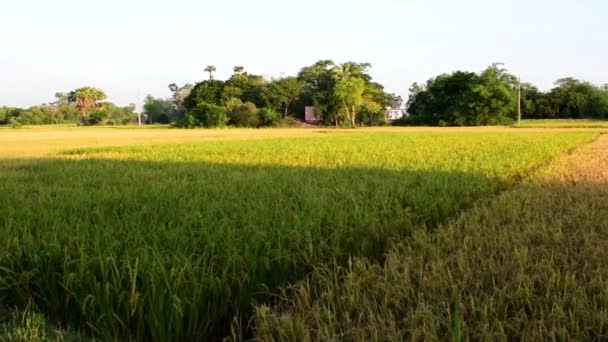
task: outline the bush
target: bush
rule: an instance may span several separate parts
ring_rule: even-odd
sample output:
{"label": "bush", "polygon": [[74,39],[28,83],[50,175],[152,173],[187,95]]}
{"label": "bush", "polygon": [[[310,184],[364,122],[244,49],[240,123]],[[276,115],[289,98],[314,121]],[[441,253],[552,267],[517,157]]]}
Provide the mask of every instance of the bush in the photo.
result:
{"label": "bush", "polygon": [[298,127],[302,123],[292,116],[288,116],[284,118],[279,120],[275,125],[275,127]]}
{"label": "bush", "polygon": [[183,121],[180,126],[189,127],[195,127],[199,126],[210,127],[224,127],[228,122],[228,117],[226,108],[216,105],[204,102],[198,105],[187,113]]}
{"label": "bush", "polygon": [[281,121],[281,114],[278,112],[272,109],[268,108],[262,108],[259,112],[259,125],[262,126],[276,126]]}
{"label": "bush", "polygon": [[22,127],[22,123],[17,119],[14,117],[13,117],[9,119],[9,125],[13,128],[18,128]]}
{"label": "bush", "polygon": [[259,111],[255,105],[250,102],[245,102],[247,103],[232,105],[229,109],[230,123],[235,126],[240,127],[258,127],[260,124],[259,115]]}
{"label": "bush", "polygon": [[100,124],[104,121],[107,116],[107,113],[103,111],[97,111],[90,114],[89,117],[85,118],[83,124],[87,126],[96,125]]}

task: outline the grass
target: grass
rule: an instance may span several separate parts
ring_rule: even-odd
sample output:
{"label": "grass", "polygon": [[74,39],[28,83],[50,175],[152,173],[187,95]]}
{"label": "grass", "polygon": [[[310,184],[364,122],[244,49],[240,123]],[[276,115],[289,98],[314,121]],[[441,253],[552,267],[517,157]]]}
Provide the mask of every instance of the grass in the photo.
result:
{"label": "grass", "polygon": [[[248,322],[252,300],[267,302],[278,287],[299,280],[324,264],[345,265],[352,256],[381,261],[394,242],[424,227],[435,227],[482,198],[498,193],[520,180],[527,172],[595,137],[595,133],[551,133],[460,131],[371,130],[349,131],[330,130],[321,135],[311,130],[282,130],[186,131],[184,139],[171,130],[136,130],[135,137],[149,137],[147,143],[166,140],[180,144],[100,147],[80,147],[132,143],[132,135],[123,141],[103,141],[99,130],[70,129],[66,132],[44,131],[28,133],[42,141],[56,141],[35,154],[34,144],[10,134],[0,136],[0,147],[9,145],[12,138],[24,143],[25,158],[12,149],[0,162],[0,244],[0,303],[14,310],[26,307],[43,314],[53,326],[72,326],[88,335],[104,339],[163,340],[217,339],[225,336],[244,337],[251,331]],[[209,141],[185,144],[187,139]],[[65,147],[77,147],[56,154]]]}
{"label": "grass", "polygon": [[[49,323],[47,319],[42,314],[33,312],[26,308],[22,310],[18,310],[14,312],[4,312],[0,310],[0,341],[21,342],[78,341],[86,341],[90,340],[77,330],[72,330],[60,329]],[[0,309],[4,308],[0,306]]]}
{"label": "grass", "polygon": [[608,120],[594,119],[528,119],[526,120],[522,120],[521,124],[517,125],[517,124],[513,127],[524,128],[597,128],[608,128]]}
{"label": "grass", "polygon": [[320,267],[304,281],[286,290],[273,306],[259,305],[256,312],[257,339],[261,341],[313,341],[320,340],[381,341],[424,340],[553,341],[560,340],[599,341],[608,339],[608,268],[604,267],[607,259],[608,218],[608,136],[604,135],[597,141],[578,150],[572,155],[559,158],[516,187],[464,213],[457,218],[439,226],[435,232],[417,228],[387,255],[385,262],[379,263],[363,258],[354,258],[344,267],[336,266]]}

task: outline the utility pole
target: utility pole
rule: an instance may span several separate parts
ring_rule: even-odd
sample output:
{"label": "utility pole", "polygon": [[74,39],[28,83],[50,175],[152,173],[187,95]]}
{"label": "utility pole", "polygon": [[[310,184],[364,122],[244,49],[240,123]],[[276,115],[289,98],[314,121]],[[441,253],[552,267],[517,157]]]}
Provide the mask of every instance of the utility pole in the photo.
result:
{"label": "utility pole", "polygon": [[521,81],[519,76],[518,78],[518,125],[522,124],[521,123]]}
{"label": "utility pole", "polygon": [[[141,114],[142,110],[140,102],[141,100],[141,93],[138,89],[137,102],[136,108],[138,115],[138,126],[140,126],[142,125]],[[140,108],[137,108],[138,107]]]}

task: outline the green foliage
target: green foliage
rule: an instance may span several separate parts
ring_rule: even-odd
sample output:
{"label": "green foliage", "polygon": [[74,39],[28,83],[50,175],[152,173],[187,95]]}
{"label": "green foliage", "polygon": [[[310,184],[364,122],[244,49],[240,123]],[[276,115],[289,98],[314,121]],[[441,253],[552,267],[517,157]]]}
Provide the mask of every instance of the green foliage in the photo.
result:
{"label": "green foliage", "polygon": [[589,83],[576,80],[572,78],[564,78],[556,81],[556,86],[548,95],[554,105],[553,117],[566,118],[608,118],[608,91],[595,86]]}
{"label": "green foliage", "polygon": [[[471,105],[471,111],[476,114],[465,122],[465,124],[480,125],[492,125],[508,123],[517,118],[517,95],[516,90],[517,84],[517,78],[507,73],[505,69],[499,68],[499,64],[494,64],[483,71],[480,75],[479,83],[473,89],[474,96]],[[457,118],[456,123],[460,125],[459,121]]]}
{"label": "green foliage", "polygon": [[9,120],[9,124],[11,128],[20,128],[24,125],[20,122],[20,120],[15,117],[11,117]]}
{"label": "green foliage", "polygon": [[101,124],[112,125],[124,125],[133,122],[135,118],[135,114],[132,107],[119,107],[111,103],[107,102],[104,106],[93,112],[84,120],[83,125],[97,125]]}
{"label": "green foliage", "polygon": [[18,121],[22,125],[52,124],[73,123],[78,122],[79,111],[75,105],[65,103],[63,104],[53,103],[55,104],[51,104],[31,107],[27,109],[4,107],[0,107],[0,125],[5,124],[10,124],[11,120],[14,122]]}
{"label": "green foliage", "polygon": [[415,83],[410,90],[411,94],[408,104],[409,122],[416,124],[432,125],[469,126],[499,124],[513,120],[516,114],[517,99],[515,90],[516,82],[515,78],[497,65],[492,65],[480,74],[458,71],[451,74],[444,74],[429,80],[423,87]]}
{"label": "green foliage", "polygon": [[400,100],[394,96],[386,93],[382,85],[373,82],[367,84],[363,97],[363,104],[357,115],[357,119],[361,124],[370,126],[381,125],[385,124],[386,114],[386,107],[399,109],[401,106]]}
{"label": "green foliage", "polygon": [[81,115],[81,122],[85,124],[88,116],[91,110],[96,110],[104,106],[101,101],[105,100],[108,96],[100,89],[86,86],[76,89],[72,91],[67,95],[67,99],[70,103],[74,103],[79,108]]}
{"label": "green foliage", "polygon": [[485,196],[493,195],[519,179],[527,171],[591,138],[593,134],[536,133],[532,134],[394,133],[325,134],[306,138],[204,142],[190,144],[79,149],[60,158],[29,160],[0,160],[0,229],[0,297],[3,304],[20,307],[32,305],[52,323],[68,324],[103,340],[164,341],[219,340],[230,333],[230,324],[246,326],[252,300],[268,303],[276,299],[274,288],[300,280],[327,261],[344,266],[353,255],[379,260],[396,240],[409,234],[414,227],[434,227]]}
{"label": "green foliage", "polygon": [[5,124],[8,120],[8,118],[10,114],[10,108],[6,107],[0,107],[0,125]]}
{"label": "green foliage", "polygon": [[[298,77],[305,85],[302,95],[303,105],[314,105],[316,114],[325,124],[333,124],[337,126],[348,126],[353,127],[359,124],[366,124],[379,121],[380,112],[384,119],[384,109],[387,105],[388,97],[379,84],[372,82],[367,70],[371,65],[367,63],[348,62],[341,64],[336,64],[330,60],[322,60],[311,66],[302,68]],[[363,117],[357,118],[359,109],[364,110]],[[300,107],[300,111],[304,111],[304,107]]]}
{"label": "green foliage", "polygon": [[154,98],[153,96],[149,95],[145,98],[144,111],[144,115],[145,113],[147,123],[151,123],[166,124],[179,121],[181,119],[178,112],[176,108],[173,100],[169,99]]}
{"label": "green foliage", "polygon": [[250,102],[246,102],[246,103],[230,105],[228,109],[228,115],[230,119],[230,124],[239,127],[258,127],[260,124],[259,115],[259,111],[255,105]]}
{"label": "green foliage", "polygon": [[275,101],[281,104],[283,108],[283,118],[288,115],[290,105],[301,95],[304,89],[304,83],[296,77],[287,77],[271,82],[265,89],[264,96],[271,102]]}
{"label": "green foliage", "polygon": [[183,122],[179,124],[185,127],[209,127],[207,128],[216,127],[224,127],[228,122],[229,118],[225,107],[203,102],[199,104],[194,108],[187,112]]}
{"label": "green foliage", "polygon": [[363,94],[365,90],[365,82],[363,79],[356,77],[348,77],[337,82],[334,91],[334,95],[338,102],[342,104],[342,108],[348,119],[348,121],[351,127],[356,127],[356,116],[357,108],[363,104]]}
{"label": "green foliage", "polygon": [[134,122],[136,115],[134,111],[134,106],[119,107],[109,102],[104,105],[104,112],[106,113],[106,117],[105,124],[112,125],[123,125]]}
{"label": "green foliage", "polygon": [[[235,66],[233,75],[227,81],[217,80],[212,76],[216,69],[210,65],[204,70],[210,73],[210,79],[197,83],[194,87],[180,88],[173,83],[169,86],[174,95],[175,109],[181,106],[191,114],[182,120],[179,118],[168,121],[179,122],[177,126],[194,126],[203,125],[198,118],[201,108],[194,110],[203,103],[224,107],[230,115],[230,124],[241,127],[273,126],[278,119],[273,117],[276,112],[281,112],[284,118],[292,111],[303,115],[305,106],[314,105],[318,115],[326,123],[330,123],[354,126],[358,124],[378,123],[383,121],[383,114],[388,98],[379,84],[371,82],[371,77],[367,72],[370,64],[349,62],[337,66],[331,61],[320,61],[313,66],[303,68],[297,77],[286,77],[268,82],[261,76],[248,73],[242,66]],[[336,97],[336,86],[340,81],[347,85],[358,81],[348,81],[349,77],[361,80],[354,98],[342,90],[342,97]],[[167,111],[166,107],[154,109],[154,105],[161,107],[150,100],[150,112]],[[349,105],[346,113],[343,99],[350,101],[355,99],[355,106]],[[161,117],[164,121],[168,114],[151,114],[151,117]],[[363,113],[360,121],[356,117],[359,108]],[[262,113],[257,112],[257,108],[266,110]],[[181,94],[182,100],[177,100],[177,94]],[[151,119],[153,123],[159,119]]]}
{"label": "green foliage", "polygon": [[276,127],[280,127],[287,128],[300,127],[301,125],[301,121],[299,121],[295,118],[292,116],[288,116],[280,119],[274,123],[275,128]]}
{"label": "green foliage", "polygon": [[184,101],[184,105],[187,110],[191,110],[196,107],[200,104],[204,103],[218,105],[222,104],[222,95],[224,86],[224,82],[215,80],[208,80],[196,84],[190,93]]}
{"label": "green foliage", "polygon": [[165,112],[169,122],[176,122],[182,120],[184,116],[187,109],[185,105],[187,99],[191,93],[193,89],[193,85],[187,84],[181,87],[174,83],[173,83],[168,86],[172,94],[173,107],[172,111]]}
{"label": "green foliage", "polygon": [[32,312],[29,310],[19,310],[11,312],[7,310],[6,317],[2,306],[0,306],[0,341],[29,342],[53,342],[76,341],[89,340],[77,331],[73,331],[59,328],[48,323],[48,322],[42,314]]}
{"label": "green foliage", "polygon": [[283,118],[282,114],[272,109],[268,108],[261,108],[259,111],[259,125],[262,126],[276,126]]}

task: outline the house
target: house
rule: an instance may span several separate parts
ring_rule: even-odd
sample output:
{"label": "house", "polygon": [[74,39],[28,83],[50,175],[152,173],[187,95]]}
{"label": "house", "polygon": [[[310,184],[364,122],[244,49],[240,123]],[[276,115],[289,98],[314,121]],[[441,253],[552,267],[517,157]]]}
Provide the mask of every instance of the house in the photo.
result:
{"label": "house", "polygon": [[316,117],[315,112],[315,107],[313,106],[306,106],[305,109],[305,122],[309,124],[317,124],[321,121]]}
{"label": "house", "polygon": [[389,106],[389,107],[386,108],[386,117],[385,117],[388,122],[400,119],[407,115],[407,114],[404,109],[397,108],[393,108]]}

